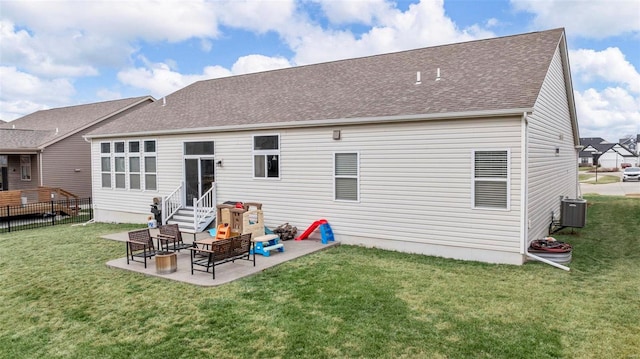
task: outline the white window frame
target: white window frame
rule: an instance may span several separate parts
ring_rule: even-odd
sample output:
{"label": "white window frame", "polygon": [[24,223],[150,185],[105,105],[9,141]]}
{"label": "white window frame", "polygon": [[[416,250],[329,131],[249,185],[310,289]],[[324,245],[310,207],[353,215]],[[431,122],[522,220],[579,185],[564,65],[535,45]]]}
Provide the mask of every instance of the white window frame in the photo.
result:
{"label": "white window frame", "polygon": [[21,181],[31,181],[32,179],[31,164],[31,155],[20,155],[20,171]]}
{"label": "white window frame", "polygon": [[[473,149],[471,155],[471,205],[472,209],[492,210],[499,211],[510,211],[511,193],[511,151],[507,148],[499,148],[497,149]],[[506,177],[486,177],[476,178],[475,174],[476,154],[478,152],[506,152],[507,163],[506,164]],[[475,192],[476,182],[506,182],[506,207],[496,207],[476,206]]]}
{"label": "white window frame", "polygon": [[[113,165],[112,162],[112,154],[113,146],[111,142],[100,142],[99,147],[100,145],[100,170],[101,188],[107,189],[111,189],[113,187],[112,174]],[[102,165],[104,158],[107,158],[109,162],[109,167],[108,171],[104,171]],[[105,175],[109,175],[109,186],[104,186],[104,182],[103,178]],[[109,152],[102,152],[103,144],[109,144]]]}
{"label": "white window frame", "polygon": [[[158,159],[157,155],[158,145],[158,141],[154,139],[148,139],[140,141],[142,145],[141,151],[142,155],[141,154],[142,163],[141,170],[144,177],[140,187],[144,188],[144,191],[151,191],[158,192],[158,178],[157,173]],[[149,172],[146,165],[146,159],[152,157],[154,158],[156,170],[152,172]],[[148,189],[147,176],[155,176],[155,188]],[[155,152],[146,152],[146,142],[154,142],[155,144],[154,146]]]}
{"label": "white window frame", "polygon": [[[137,140],[128,140],[126,143],[126,168],[127,188],[132,191],[141,191],[143,187],[142,160],[142,146],[141,141],[136,139]],[[135,158],[138,162],[138,171],[135,172],[131,170],[131,160]],[[132,176],[138,176],[138,188],[132,188]],[[138,152],[131,152],[131,143],[138,143]]]}
{"label": "white window frame", "polygon": [[[281,168],[282,170],[281,161],[282,158],[280,148],[281,150],[281,138],[279,133],[277,134],[268,134],[252,135],[252,158],[251,156],[252,163],[252,175],[254,179],[271,180],[279,180],[281,177]],[[277,149],[261,150],[255,150],[255,141],[256,137],[269,137],[272,136],[277,136]],[[278,172],[278,177],[268,177],[268,156],[277,156]],[[257,156],[265,156],[265,176],[256,176],[255,157]]]}
{"label": "white window frame", "polygon": [[[112,145],[113,161],[112,165],[113,179],[114,179],[112,187],[119,190],[127,190],[127,170],[126,157],[127,145],[126,141],[122,140],[123,141],[113,141]],[[117,165],[118,161],[122,161],[122,170],[118,171]],[[120,145],[118,144],[122,144],[122,152],[116,151],[116,145]],[[123,181],[122,185],[118,187],[118,182],[119,178]]]}
{"label": "white window frame", "polygon": [[[334,152],[332,157],[333,163],[333,197],[334,201],[341,202],[348,202],[355,203],[360,202],[360,153],[357,151],[342,151],[338,152]],[[350,154],[356,156],[356,175],[338,175],[336,169],[336,157],[341,154]],[[347,199],[337,198],[336,185],[337,179],[356,179],[356,191],[357,199]]]}

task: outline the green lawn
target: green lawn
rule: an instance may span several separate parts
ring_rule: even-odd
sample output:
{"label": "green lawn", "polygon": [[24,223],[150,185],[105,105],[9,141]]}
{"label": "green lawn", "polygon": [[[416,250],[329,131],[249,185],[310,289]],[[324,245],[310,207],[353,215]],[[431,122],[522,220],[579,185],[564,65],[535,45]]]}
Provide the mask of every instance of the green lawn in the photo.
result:
{"label": "green lawn", "polygon": [[596,175],[592,173],[584,174],[580,173],[582,174],[579,174],[579,181],[582,182],[586,182],[596,184],[602,184],[615,183],[620,182],[620,177],[613,175],[599,174],[597,177],[597,182],[595,181],[596,177]]}
{"label": "green lawn", "polygon": [[134,228],[120,225],[59,226],[0,235],[0,358],[403,358],[640,358],[640,199],[589,196],[587,228],[553,236],[574,244],[571,273],[538,262],[520,266],[498,265],[458,261],[348,246],[341,246],[304,257],[230,284],[213,288],[203,288],[105,267],[108,260],[124,256],[124,244],[97,238],[103,234]]}

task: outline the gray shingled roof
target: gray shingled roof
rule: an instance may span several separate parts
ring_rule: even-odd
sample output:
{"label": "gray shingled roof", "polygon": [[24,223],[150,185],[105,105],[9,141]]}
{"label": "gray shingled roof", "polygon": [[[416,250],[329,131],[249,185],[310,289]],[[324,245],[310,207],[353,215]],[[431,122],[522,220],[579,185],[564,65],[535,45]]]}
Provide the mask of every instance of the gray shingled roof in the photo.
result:
{"label": "gray shingled roof", "polygon": [[[158,101],[95,130],[89,135],[183,131],[189,129],[244,126],[277,123],[299,123],[311,121],[453,113],[528,108],[533,107],[553,56],[564,34],[563,28],[546,31],[400,52],[243,75],[197,82],[166,97],[166,105]],[[422,83],[416,86],[416,73],[421,72]],[[439,67],[442,80],[434,81]]]}
{"label": "gray shingled roof", "polygon": [[130,106],[148,98],[147,96],[95,103],[38,111],[7,123],[0,123],[0,150],[34,149],[57,138],[63,138],[78,131],[78,130],[117,113]]}

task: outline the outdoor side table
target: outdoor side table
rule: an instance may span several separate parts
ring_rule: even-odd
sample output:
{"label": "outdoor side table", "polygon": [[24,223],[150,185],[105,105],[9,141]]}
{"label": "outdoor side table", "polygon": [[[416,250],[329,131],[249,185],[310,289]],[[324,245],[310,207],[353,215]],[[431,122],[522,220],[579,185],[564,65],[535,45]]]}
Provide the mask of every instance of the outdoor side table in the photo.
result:
{"label": "outdoor side table", "polygon": [[252,242],[254,242],[254,247],[251,251],[251,254],[260,254],[264,256],[270,256],[270,251],[276,249],[280,252],[284,252],[284,245],[281,243],[279,243],[280,238],[276,235],[265,235],[252,238]]}

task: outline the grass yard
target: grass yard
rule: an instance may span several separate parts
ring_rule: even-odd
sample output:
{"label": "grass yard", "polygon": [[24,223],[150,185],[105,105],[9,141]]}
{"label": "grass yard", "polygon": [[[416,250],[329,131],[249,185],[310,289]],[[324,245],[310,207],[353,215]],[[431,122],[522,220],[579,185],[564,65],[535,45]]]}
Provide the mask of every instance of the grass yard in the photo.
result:
{"label": "grass yard", "polygon": [[482,264],[348,246],[342,246],[316,253],[221,287],[203,288],[105,267],[106,261],[124,256],[124,244],[98,238],[103,234],[127,230],[132,226],[102,224],[52,227],[0,235],[0,358],[378,358],[640,358],[640,200],[620,197],[589,196],[587,227],[572,234],[569,228],[554,237],[574,245],[572,272],[566,272],[541,263],[518,266]]}

